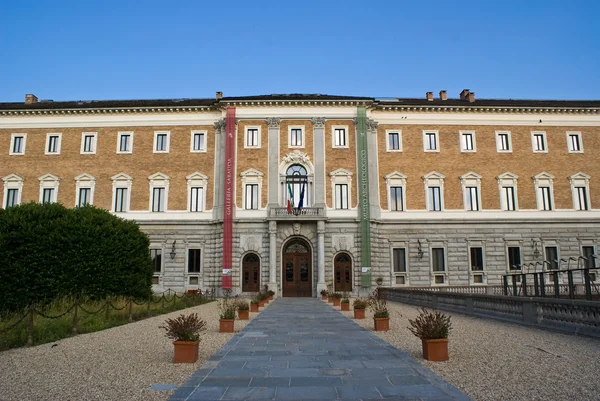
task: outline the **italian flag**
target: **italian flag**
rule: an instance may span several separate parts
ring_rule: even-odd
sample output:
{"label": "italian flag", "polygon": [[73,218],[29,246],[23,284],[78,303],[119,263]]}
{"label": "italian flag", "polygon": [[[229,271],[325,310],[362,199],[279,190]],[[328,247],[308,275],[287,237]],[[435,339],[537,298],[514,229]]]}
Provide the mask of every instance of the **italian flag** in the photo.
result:
{"label": "italian flag", "polygon": [[288,193],[287,210],[288,214],[291,214],[292,212],[292,206],[293,194],[291,185],[288,182]]}

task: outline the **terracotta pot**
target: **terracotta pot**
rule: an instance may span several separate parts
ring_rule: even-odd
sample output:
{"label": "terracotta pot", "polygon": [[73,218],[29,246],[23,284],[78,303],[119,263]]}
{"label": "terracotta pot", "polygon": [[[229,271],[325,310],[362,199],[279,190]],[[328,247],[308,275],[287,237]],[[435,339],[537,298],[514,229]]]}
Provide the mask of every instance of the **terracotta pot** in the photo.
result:
{"label": "terracotta pot", "polygon": [[422,342],[423,355],[424,359],[432,361],[445,361],[449,359],[448,354],[448,339],[423,339]]}
{"label": "terracotta pot", "polygon": [[266,300],[263,300],[259,302],[259,305],[260,307],[264,307],[266,303]]}
{"label": "terracotta pot", "polygon": [[334,301],[334,299],[332,297],[328,297],[328,301],[329,303],[333,303]]}
{"label": "terracotta pot", "polygon": [[269,301],[272,301],[273,300],[273,296],[269,296]]}
{"label": "terracotta pot", "polygon": [[342,303],[341,306],[341,310],[344,311],[349,311],[350,309],[350,304],[348,303]]}
{"label": "terracotta pot", "polygon": [[327,301],[327,295],[322,295],[322,300]]}
{"label": "terracotta pot", "polygon": [[259,306],[260,305],[251,303],[250,306],[250,311],[253,312],[259,312]]}
{"label": "terracotta pot", "polygon": [[238,310],[238,319],[241,320],[249,320],[249,310]]}
{"label": "terracotta pot", "polygon": [[389,318],[374,318],[374,330],[377,331],[389,331]]}
{"label": "terracotta pot", "polygon": [[354,309],[354,319],[364,319],[365,317],[365,309]]}
{"label": "terracotta pot", "polygon": [[201,341],[174,341],[174,354],[173,363],[195,363],[198,358],[199,342]]}
{"label": "terracotta pot", "polygon": [[220,324],[220,328],[219,332],[226,333],[233,333],[234,331],[234,320],[232,319],[221,319],[219,320]]}
{"label": "terracotta pot", "polygon": [[341,302],[341,300],[339,299],[334,299],[333,302],[333,306],[340,306]]}

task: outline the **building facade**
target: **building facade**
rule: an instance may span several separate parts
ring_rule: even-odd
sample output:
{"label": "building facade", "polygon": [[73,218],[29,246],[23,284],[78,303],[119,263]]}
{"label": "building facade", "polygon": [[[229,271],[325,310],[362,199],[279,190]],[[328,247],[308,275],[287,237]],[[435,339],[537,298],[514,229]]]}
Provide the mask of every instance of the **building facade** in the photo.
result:
{"label": "building facade", "polygon": [[594,184],[600,175],[600,101],[479,100],[467,89],[457,99],[448,99],[444,90],[436,99],[429,91],[424,99],[388,99],[319,95],[277,95],[205,99],[69,102],[40,101],[28,94],[24,103],[0,103],[0,170],[3,208],[30,201],[59,202],[70,207],[91,204],[137,222],[150,238],[155,269],[154,290],[186,290],[231,287],[235,293],[254,292],[266,285],[280,296],[314,296],[329,283],[338,291],[360,292],[379,282],[389,286],[483,286],[500,284],[504,273],[573,267],[578,257],[596,255],[600,230],[600,185]]}

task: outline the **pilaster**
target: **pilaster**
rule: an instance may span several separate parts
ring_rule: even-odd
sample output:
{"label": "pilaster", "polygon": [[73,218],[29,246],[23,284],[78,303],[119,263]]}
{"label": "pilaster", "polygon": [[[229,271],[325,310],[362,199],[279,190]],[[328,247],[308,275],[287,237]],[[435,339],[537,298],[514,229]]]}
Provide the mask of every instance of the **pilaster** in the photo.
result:
{"label": "pilaster", "polygon": [[279,173],[278,168],[280,163],[279,160],[279,148],[280,126],[280,118],[268,117],[266,121],[268,125],[268,198],[268,206],[275,207],[279,206],[279,196],[278,192],[279,184]]}
{"label": "pilaster", "polygon": [[368,158],[369,162],[368,166],[369,186],[370,216],[371,219],[378,219],[381,217],[380,198],[378,172],[378,161],[377,138],[377,130],[378,122],[375,121],[369,118],[367,121],[367,142]]}
{"label": "pilaster", "polygon": [[277,294],[274,296],[279,296],[279,290],[276,277],[277,267],[277,223],[274,221],[270,221],[269,224],[269,285],[268,283],[269,288]]}
{"label": "pilaster", "polygon": [[325,196],[326,192],[325,183],[325,123],[326,119],[322,117],[312,117],[313,131],[314,157],[313,158],[315,171],[314,172],[314,183],[315,205],[317,207],[321,207],[325,206]]}
{"label": "pilaster", "polygon": [[215,178],[213,182],[214,191],[213,202],[213,220],[223,220],[223,210],[224,190],[223,186],[225,165],[224,161],[225,151],[225,128],[226,124],[225,119],[220,119],[214,123],[215,133]]}
{"label": "pilaster", "polygon": [[325,238],[325,221],[317,221],[317,261],[318,273],[317,290],[317,294],[319,294],[321,290],[326,289],[325,274]]}

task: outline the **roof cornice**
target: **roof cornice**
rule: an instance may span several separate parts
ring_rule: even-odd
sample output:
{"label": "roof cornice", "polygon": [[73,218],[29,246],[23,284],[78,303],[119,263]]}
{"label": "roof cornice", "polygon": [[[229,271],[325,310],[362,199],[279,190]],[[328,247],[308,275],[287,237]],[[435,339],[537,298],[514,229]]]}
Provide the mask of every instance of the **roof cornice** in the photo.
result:
{"label": "roof cornice", "polygon": [[247,107],[253,107],[276,106],[280,107],[299,106],[327,106],[331,107],[340,106],[369,106],[373,104],[373,100],[321,100],[323,99],[315,100],[301,100],[303,99],[295,100],[230,100],[224,99],[220,101],[222,107],[232,106]]}
{"label": "roof cornice", "polygon": [[374,109],[384,111],[412,112],[459,113],[494,113],[526,114],[530,113],[537,114],[600,114],[600,108],[572,107],[574,108],[562,107],[517,107],[509,106],[505,107],[499,106],[445,106],[433,105],[429,106],[419,105],[381,105],[379,104],[374,106]]}
{"label": "roof cornice", "polygon": [[75,109],[71,108],[59,109],[28,109],[0,110],[0,116],[23,116],[77,115],[98,115],[121,114],[141,114],[164,113],[191,113],[215,111],[219,108],[210,106],[183,106],[179,107],[126,107],[104,108],[95,108]]}

